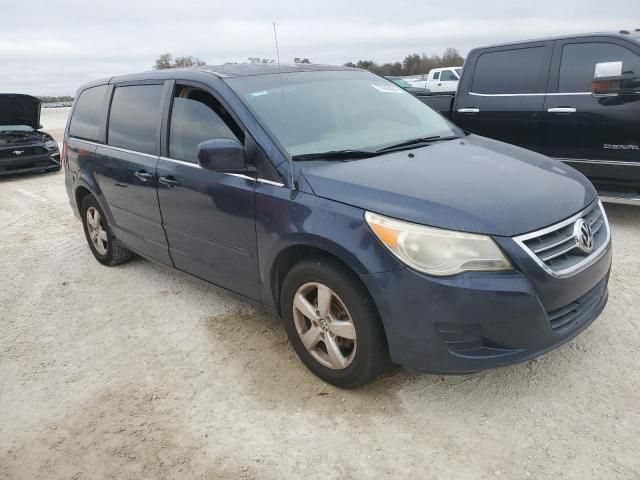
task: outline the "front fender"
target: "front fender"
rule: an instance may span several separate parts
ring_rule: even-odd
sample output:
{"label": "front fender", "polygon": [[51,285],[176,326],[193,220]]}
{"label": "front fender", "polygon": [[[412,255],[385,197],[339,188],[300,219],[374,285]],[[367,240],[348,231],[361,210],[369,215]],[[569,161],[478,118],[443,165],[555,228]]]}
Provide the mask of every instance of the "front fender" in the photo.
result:
{"label": "front fender", "polygon": [[275,186],[262,184],[256,187],[256,228],[262,300],[268,306],[275,307],[273,278],[272,273],[278,257],[289,248],[298,247],[311,247],[332,255],[340,260],[358,275],[399,270],[403,265],[380,243],[364,220],[364,211],[358,208],[321,198],[314,195]]}

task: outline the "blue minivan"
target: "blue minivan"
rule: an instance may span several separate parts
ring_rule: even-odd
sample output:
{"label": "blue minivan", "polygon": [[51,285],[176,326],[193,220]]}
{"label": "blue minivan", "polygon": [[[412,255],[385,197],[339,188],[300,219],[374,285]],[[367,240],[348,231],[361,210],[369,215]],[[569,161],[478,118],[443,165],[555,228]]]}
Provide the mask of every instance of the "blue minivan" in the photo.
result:
{"label": "blue minivan", "polygon": [[585,329],[605,308],[611,259],[610,231],[605,212],[590,182],[573,168],[539,154],[462,131],[412,95],[382,77],[358,69],[303,64],[291,66],[263,65],[230,65],[158,71],[116,77],[83,85],[78,91],[65,134],[62,157],[69,200],[84,229],[90,250],[100,263],[110,266],[126,262],[134,253],[201,279],[243,300],[282,317],[290,342],[304,364],[321,379],[343,388],[358,387],[372,380],[392,363],[421,371],[444,374],[467,373],[524,361],[564,344]]}

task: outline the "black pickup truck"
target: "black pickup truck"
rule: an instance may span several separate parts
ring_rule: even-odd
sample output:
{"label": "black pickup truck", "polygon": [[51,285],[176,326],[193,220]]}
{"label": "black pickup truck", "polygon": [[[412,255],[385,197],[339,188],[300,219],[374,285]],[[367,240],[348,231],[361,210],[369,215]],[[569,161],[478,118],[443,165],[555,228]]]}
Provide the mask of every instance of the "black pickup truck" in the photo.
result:
{"label": "black pickup truck", "polygon": [[593,182],[605,201],[640,204],[640,28],[633,32],[625,31],[614,33],[569,36],[497,45],[472,50],[468,55],[456,93],[424,95],[421,100],[451,119],[460,127],[470,132],[527,148],[564,161],[582,172]]}

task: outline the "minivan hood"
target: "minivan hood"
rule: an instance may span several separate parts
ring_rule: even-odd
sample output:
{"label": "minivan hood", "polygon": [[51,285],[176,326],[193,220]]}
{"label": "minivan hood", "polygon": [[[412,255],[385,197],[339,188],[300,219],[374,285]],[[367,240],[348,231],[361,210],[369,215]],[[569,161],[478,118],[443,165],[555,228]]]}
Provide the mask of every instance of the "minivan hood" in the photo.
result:
{"label": "minivan hood", "polygon": [[26,125],[31,127],[35,130],[39,129],[41,100],[33,96],[22,94],[0,94],[0,125]]}
{"label": "minivan hood", "polygon": [[351,162],[314,162],[302,165],[302,172],[316,195],[394,218],[442,228],[501,236],[514,236],[548,226],[573,215],[593,202],[597,196],[594,188],[584,176],[571,167],[534,152],[483,137],[470,135],[461,139],[436,143],[429,146]]}

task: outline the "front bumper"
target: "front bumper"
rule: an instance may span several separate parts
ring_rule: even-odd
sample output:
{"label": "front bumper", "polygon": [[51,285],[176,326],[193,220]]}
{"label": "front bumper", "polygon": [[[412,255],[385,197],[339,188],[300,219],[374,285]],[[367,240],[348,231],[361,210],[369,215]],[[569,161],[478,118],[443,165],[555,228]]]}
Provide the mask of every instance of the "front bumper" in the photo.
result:
{"label": "front bumper", "polygon": [[406,268],[393,272],[370,274],[361,277],[376,302],[384,324],[392,360],[408,368],[432,373],[463,374],[516,363],[536,357],[569,341],[581,332],[600,314],[607,302],[607,287],[611,262],[611,245],[605,254],[589,268],[569,279],[557,280],[549,277],[544,280],[544,300],[538,293],[541,289],[538,279],[532,279],[519,272],[489,273],[468,273],[446,278],[429,277]]}
{"label": "front bumper", "polygon": [[5,159],[0,159],[0,176],[40,171],[55,171],[60,170],[60,155],[58,150],[52,150],[45,154]]}

